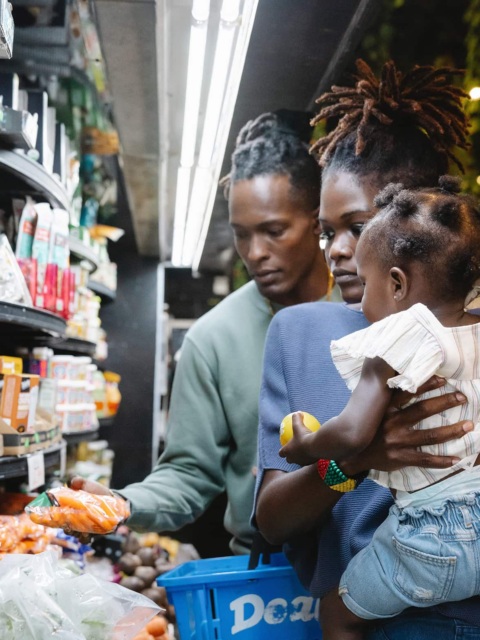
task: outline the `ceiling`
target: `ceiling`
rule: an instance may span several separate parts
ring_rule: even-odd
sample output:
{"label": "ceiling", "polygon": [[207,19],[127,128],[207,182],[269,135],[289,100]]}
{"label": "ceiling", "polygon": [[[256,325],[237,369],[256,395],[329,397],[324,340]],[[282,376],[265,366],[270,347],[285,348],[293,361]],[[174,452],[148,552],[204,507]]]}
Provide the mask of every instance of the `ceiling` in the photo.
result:
{"label": "ceiling", "polygon": [[[176,177],[180,153],[192,0],[94,0],[93,5],[112,97],[115,122],[121,141],[123,167],[138,250],[143,256],[156,256],[167,263],[170,258]],[[227,146],[222,174],[227,173],[236,135],[245,122],[263,112],[278,109],[313,110],[315,98],[332,84],[352,58],[354,50],[381,3],[374,0],[259,0]],[[220,189],[215,203],[205,249],[200,266],[201,271],[224,272],[233,253],[225,200]],[[212,0],[211,13],[219,13],[221,0]],[[207,60],[212,57],[212,49],[207,50]]]}

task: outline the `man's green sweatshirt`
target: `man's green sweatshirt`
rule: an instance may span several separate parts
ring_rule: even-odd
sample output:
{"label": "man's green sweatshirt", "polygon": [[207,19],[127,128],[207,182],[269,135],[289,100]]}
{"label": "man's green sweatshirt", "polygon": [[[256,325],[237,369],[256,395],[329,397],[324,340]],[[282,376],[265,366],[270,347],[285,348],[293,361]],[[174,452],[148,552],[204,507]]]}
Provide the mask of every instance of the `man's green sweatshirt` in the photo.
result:
{"label": "man's green sweatshirt", "polygon": [[127,523],[134,529],[146,531],[174,531],[193,521],[203,513],[217,495],[226,490],[228,501],[224,526],[233,536],[231,546],[233,553],[248,553],[253,534],[250,524],[255,481],[254,474],[257,453],[258,403],[265,338],[272,315],[270,306],[252,281],[224,299],[224,300],[198,320],[188,332],[184,340],[174,378],[167,429],[166,448],[152,472],[141,482],[130,485],[118,492],[130,501],[132,513]]}

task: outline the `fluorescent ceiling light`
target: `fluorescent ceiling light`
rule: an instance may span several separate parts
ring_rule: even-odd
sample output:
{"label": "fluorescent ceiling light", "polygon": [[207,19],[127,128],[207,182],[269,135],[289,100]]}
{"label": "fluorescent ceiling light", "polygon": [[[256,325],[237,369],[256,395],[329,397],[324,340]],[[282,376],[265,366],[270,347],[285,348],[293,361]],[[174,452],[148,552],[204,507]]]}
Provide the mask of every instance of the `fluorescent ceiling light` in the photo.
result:
{"label": "fluorescent ceiling light", "polygon": [[172,262],[175,266],[192,266],[194,257],[198,255],[197,268],[203,248],[218,186],[218,181],[249,41],[257,6],[259,0],[243,0],[243,9],[240,17],[241,0],[223,0],[201,141],[198,163],[194,171],[193,184],[189,200],[190,170],[194,164],[199,110],[202,88],[203,63],[205,56],[205,42],[199,35],[206,36],[205,15],[208,20],[208,8],[203,0],[203,5],[193,8],[192,15],[203,18],[205,31],[195,31],[196,25],[192,25],[187,80],[191,85],[187,89],[180,165],[177,182],[177,196],[175,210]]}
{"label": "fluorescent ceiling light", "polygon": [[181,155],[181,166],[193,166],[201,95],[209,12],[210,0],[194,0],[192,11],[193,22],[191,27],[188,62],[187,80]]}
{"label": "fluorescent ceiling light", "polygon": [[215,153],[215,164],[212,171],[209,198],[203,214],[201,229],[192,262],[192,270],[197,271],[200,263],[207,235],[218,187],[218,182],[235,106],[246,56],[259,0],[245,0],[243,8],[241,23],[228,80],[224,102],[221,115],[219,119],[219,123]]}
{"label": "fluorescent ceiling light", "polygon": [[190,167],[179,167],[177,174],[176,196],[175,201],[174,225],[173,232],[172,254],[171,261],[173,266],[182,266],[182,257],[184,234],[186,221],[190,184],[190,177],[191,171]]}
{"label": "fluorescent ceiling light", "polygon": [[180,166],[177,173],[177,180],[172,249],[172,264],[180,267],[182,254],[190,184],[190,168],[194,165],[194,160],[201,95],[210,4],[210,0],[194,0],[192,10],[192,22],[190,33],[186,91],[183,126]]}

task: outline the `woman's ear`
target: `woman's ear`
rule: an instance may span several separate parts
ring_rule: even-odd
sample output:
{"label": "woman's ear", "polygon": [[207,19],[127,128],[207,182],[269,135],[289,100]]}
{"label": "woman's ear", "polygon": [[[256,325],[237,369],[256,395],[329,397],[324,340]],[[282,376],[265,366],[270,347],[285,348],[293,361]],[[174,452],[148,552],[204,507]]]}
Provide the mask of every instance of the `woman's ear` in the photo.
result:
{"label": "woman's ear", "polygon": [[319,207],[318,207],[312,212],[313,224],[313,231],[315,235],[320,235],[321,231],[321,229],[319,219]]}
{"label": "woman's ear", "polygon": [[404,300],[408,293],[409,289],[409,279],[406,273],[401,269],[397,267],[392,267],[389,272],[390,280],[390,285],[392,293],[393,299],[397,302]]}

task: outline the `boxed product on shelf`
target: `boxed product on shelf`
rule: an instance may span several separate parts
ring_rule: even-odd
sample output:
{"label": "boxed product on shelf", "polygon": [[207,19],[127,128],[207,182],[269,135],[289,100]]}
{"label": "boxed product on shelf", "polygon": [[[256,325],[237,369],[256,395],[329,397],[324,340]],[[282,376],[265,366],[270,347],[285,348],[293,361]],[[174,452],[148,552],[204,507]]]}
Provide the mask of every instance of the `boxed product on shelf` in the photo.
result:
{"label": "boxed product on shelf", "polygon": [[49,447],[61,441],[62,436],[60,429],[57,425],[53,425],[45,426],[49,423],[38,423],[36,433],[19,433],[4,421],[0,419],[0,433],[3,439],[3,451],[2,455],[9,456],[18,456],[36,452]]}
{"label": "boxed product on shelf", "polygon": [[7,373],[2,375],[2,380],[3,384],[0,399],[0,418],[19,433],[25,432],[31,434],[35,432],[35,415],[38,399],[38,394],[39,376],[34,374],[27,374]]}

